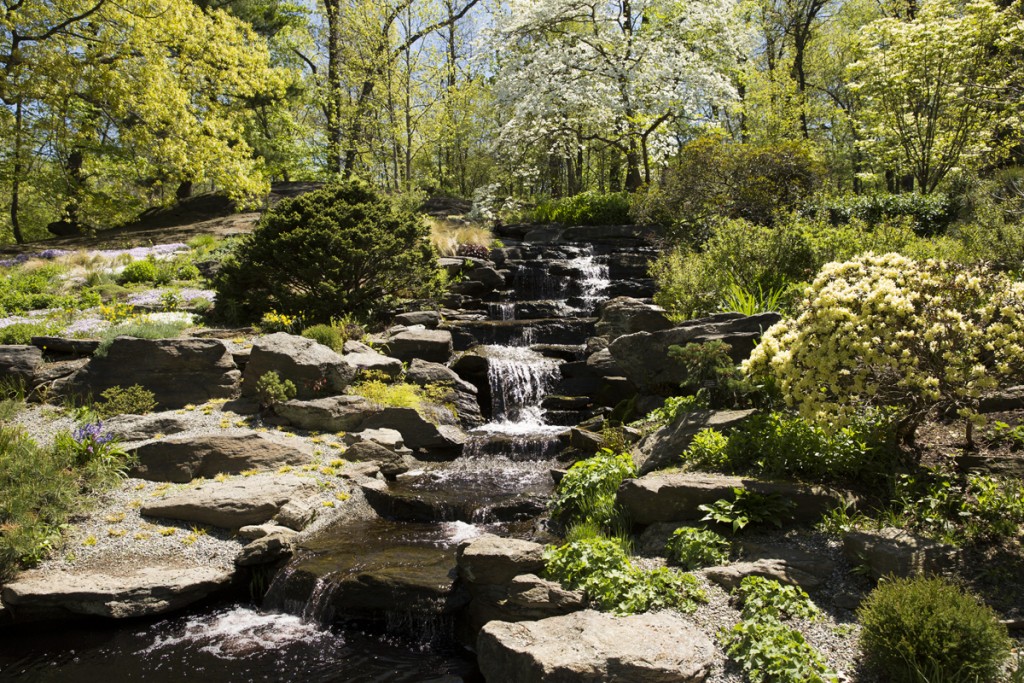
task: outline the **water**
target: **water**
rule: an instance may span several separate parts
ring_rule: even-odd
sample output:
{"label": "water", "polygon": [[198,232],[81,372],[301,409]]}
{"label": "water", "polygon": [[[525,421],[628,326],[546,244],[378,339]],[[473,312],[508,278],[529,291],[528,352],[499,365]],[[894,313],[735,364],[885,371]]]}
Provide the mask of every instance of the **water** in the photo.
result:
{"label": "water", "polygon": [[581,291],[580,296],[584,305],[580,307],[582,312],[591,313],[596,309],[597,304],[605,298],[605,292],[611,283],[609,276],[609,269],[607,265],[600,262],[596,256],[589,254],[577,257],[569,262],[571,266],[581,272],[583,276],[579,282],[579,286]]}
{"label": "water", "polygon": [[488,360],[488,378],[492,399],[492,422],[481,427],[480,431],[508,434],[523,434],[545,429],[542,410],[540,403],[558,378],[561,361],[543,355],[524,346],[486,346],[479,349]]}

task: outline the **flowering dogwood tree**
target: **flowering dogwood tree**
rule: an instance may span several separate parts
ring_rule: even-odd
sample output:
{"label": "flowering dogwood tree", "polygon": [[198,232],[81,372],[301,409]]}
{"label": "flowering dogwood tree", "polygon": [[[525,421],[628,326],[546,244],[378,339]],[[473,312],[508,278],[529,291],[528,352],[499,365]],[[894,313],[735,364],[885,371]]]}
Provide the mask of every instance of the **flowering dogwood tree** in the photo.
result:
{"label": "flowering dogwood tree", "polygon": [[847,262],[827,264],[809,288],[795,318],[785,320],[769,329],[744,367],[753,376],[774,377],[787,403],[809,418],[839,426],[869,405],[898,407],[904,412],[900,430],[904,441],[911,443],[917,426],[932,410],[955,411],[968,419],[968,444],[980,397],[1008,380],[1024,378],[1024,284],[997,272],[934,261],[918,262],[897,254],[874,255],[870,253]]}
{"label": "flowering dogwood tree", "polygon": [[522,150],[538,143],[555,144],[568,151],[595,141],[617,148],[626,158],[628,188],[634,189],[650,176],[649,161],[667,141],[658,136],[673,122],[699,119],[709,111],[732,101],[736,93],[726,73],[740,49],[741,36],[734,27],[733,0],[512,0],[490,34],[491,47],[501,55],[496,89],[499,102],[512,113],[502,131],[500,143],[507,150]]}

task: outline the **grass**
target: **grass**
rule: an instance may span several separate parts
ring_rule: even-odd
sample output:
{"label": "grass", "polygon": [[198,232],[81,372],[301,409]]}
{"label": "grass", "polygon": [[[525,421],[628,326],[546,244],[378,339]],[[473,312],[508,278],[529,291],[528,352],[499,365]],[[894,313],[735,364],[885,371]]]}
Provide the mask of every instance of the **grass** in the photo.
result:
{"label": "grass", "polygon": [[428,217],[427,220],[430,227],[430,239],[435,248],[441,256],[455,256],[458,245],[463,244],[472,244],[490,247],[495,238],[488,227],[480,225],[468,225],[438,218]]}
{"label": "grass", "polygon": [[146,321],[139,321],[113,327],[105,332],[94,355],[98,357],[105,357],[115,338],[119,336],[125,336],[148,339],[164,339],[177,338],[186,328],[193,327],[191,323],[183,321],[166,322]]}
{"label": "grass", "polygon": [[81,465],[76,464],[76,453],[60,445],[65,440],[55,439],[55,446],[41,447],[20,426],[4,424],[0,427],[0,505],[0,582],[9,579],[18,569],[35,565],[60,544],[65,526],[70,516],[85,505],[91,492],[106,486],[117,479],[126,464],[124,460],[87,462]]}

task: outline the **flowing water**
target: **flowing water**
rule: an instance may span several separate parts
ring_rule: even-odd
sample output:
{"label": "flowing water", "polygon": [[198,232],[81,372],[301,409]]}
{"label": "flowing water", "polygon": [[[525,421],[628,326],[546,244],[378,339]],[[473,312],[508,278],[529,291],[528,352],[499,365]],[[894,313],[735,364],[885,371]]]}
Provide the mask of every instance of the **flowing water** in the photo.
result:
{"label": "flowing water", "polygon": [[[425,462],[389,483],[382,497],[388,513],[378,520],[342,523],[310,539],[272,582],[260,609],[240,604],[210,606],[179,616],[123,624],[91,623],[56,630],[22,629],[0,641],[0,680],[90,683],[118,681],[480,681],[471,653],[452,644],[452,624],[465,603],[453,579],[457,544],[483,533],[528,537],[552,490],[550,471],[561,448],[558,436],[566,428],[549,424],[541,403],[560,381],[563,361],[530,348],[548,319],[572,329],[586,330],[585,317],[593,314],[609,286],[608,267],[588,248],[569,248],[559,253],[521,262],[514,268],[512,299],[486,303],[490,320],[522,322],[506,344],[481,346],[475,350],[487,359],[491,421],[472,431],[460,457],[450,462]],[[586,336],[571,341],[582,346]]]}

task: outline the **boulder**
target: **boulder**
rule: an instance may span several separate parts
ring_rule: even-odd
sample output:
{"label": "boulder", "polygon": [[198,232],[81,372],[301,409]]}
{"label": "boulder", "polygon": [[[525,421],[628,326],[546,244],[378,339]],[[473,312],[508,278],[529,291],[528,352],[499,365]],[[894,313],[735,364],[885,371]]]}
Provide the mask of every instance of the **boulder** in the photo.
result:
{"label": "boulder", "polygon": [[749,576],[756,576],[775,580],[782,584],[795,585],[807,590],[812,590],[820,586],[823,581],[822,577],[791,566],[781,559],[761,559],[753,561],[738,562],[722,566],[706,568],[700,571],[708,580],[720,585],[725,591],[731,591],[739,586],[743,579]]}
{"label": "boulder", "polygon": [[722,432],[727,432],[739,425],[753,414],[755,410],[730,410],[728,411],[699,411],[678,415],[672,423],[645,437],[633,452],[634,460],[640,474],[644,475],[658,470],[681,465],[681,454],[689,447],[695,435],[704,428],[712,428]]}
{"label": "boulder", "polygon": [[42,351],[34,345],[2,345],[0,349],[0,378],[30,387],[34,385],[36,373],[44,364]]}
{"label": "boulder", "polygon": [[70,355],[80,357],[90,357],[100,345],[100,341],[93,339],[78,339],[48,336],[37,336],[31,338],[30,343],[48,354],[55,354]]}
{"label": "boulder", "polygon": [[[308,486],[301,489],[288,499],[273,518],[274,525],[284,527],[296,531],[302,531],[315,520],[321,508],[320,502],[321,496],[316,486]],[[358,464],[344,468],[348,470],[357,468]]]}
{"label": "boulder", "polygon": [[396,358],[389,357],[372,350],[371,352],[351,353],[346,354],[343,358],[355,371],[357,377],[369,373],[379,373],[391,380],[397,379],[402,371],[402,362]]}
{"label": "boulder", "polygon": [[725,313],[687,322],[674,328],[652,332],[640,332],[622,336],[613,341],[609,348],[612,356],[622,369],[625,376],[643,393],[661,393],[674,391],[686,378],[686,372],[681,363],[672,362],[668,356],[669,346],[720,340],[732,346],[731,354],[737,362],[747,357],[764,331],[780,320],[781,316],[776,313],[764,313],[752,316],[745,316],[733,313]]}
{"label": "boulder", "polygon": [[668,611],[619,617],[590,610],[534,621],[514,623],[491,621],[481,631],[477,641],[478,661],[485,680],[506,683],[613,681],[643,683],[697,683],[705,679],[715,658],[715,644],[683,615]]}
{"label": "boulder", "polygon": [[152,439],[160,435],[170,435],[182,432],[191,428],[188,418],[171,413],[164,412],[141,415],[126,414],[112,417],[103,422],[105,430],[115,436],[122,442],[142,441]]}
{"label": "boulder", "polygon": [[306,400],[329,393],[340,393],[356,378],[357,370],[340,355],[328,347],[305,337],[279,332],[259,338],[254,342],[243,378],[242,391],[243,396],[255,396],[257,380],[267,372],[275,371],[282,380],[291,380],[297,389],[296,399]]}
{"label": "boulder", "polygon": [[292,425],[303,429],[326,432],[349,431],[359,429],[368,418],[381,410],[366,399],[359,396],[342,395],[310,400],[293,400],[274,405],[275,414],[286,420]]}
{"label": "boulder", "polygon": [[409,470],[409,465],[405,457],[387,448],[372,441],[362,441],[354,444],[345,451],[344,456],[346,460],[357,462],[371,461],[379,463],[381,473],[388,478],[393,478]]}
{"label": "boulder", "polygon": [[804,485],[786,481],[765,481],[742,477],[699,473],[676,472],[650,474],[642,477],[623,481],[617,493],[617,500],[635,524],[644,525],[660,522],[700,520],[705,514],[697,507],[723,499],[733,499],[733,488],[744,488],[763,494],[776,494],[795,503],[796,507],[783,522],[808,523],[816,522],[828,511],[849,501],[848,497],[837,491],[817,486]]}
{"label": "boulder", "polygon": [[371,442],[379,445],[396,452],[405,449],[404,442],[401,433],[394,429],[384,428],[366,429],[356,432],[347,433],[344,438],[344,442],[349,446],[362,442]]}
{"label": "boulder", "polygon": [[452,333],[446,330],[439,330],[417,329],[413,328],[398,333],[388,339],[387,344],[388,352],[403,361],[409,362],[417,358],[428,361],[440,363],[447,363],[453,352]]}
{"label": "boulder", "polygon": [[602,304],[599,310],[599,319],[596,325],[596,331],[598,335],[613,338],[638,332],[653,332],[671,328],[673,324],[666,315],[663,308],[631,297],[616,297]]}
{"label": "boulder", "polygon": [[290,528],[269,523],[258,525],[250,525],[239,528],[236,534],[241,538],[252,541],[273,534],[295,534],[297,532]]}
{"label": "boulder", "polygon": [[33,384],[37,387],[41,387],[68,378],[76,372],[84,368],[89,362],[89,358],[79,358],[75,359],[43,363],[37,369],[33,378]]}
{"label": "boulder", "polygon": [[312,449],[291,439],[268,433],[250,432],[236,435],[210,435],[174,437],[143,443],[132,451],[136,458],[131,474],[136,477],[156,481],[187,483],[196,478],[211,478],[219,474],[237,474],[251,469],[272,470],[284,465],[304,465],[313,460]]}
{"label": "boulder", "polygon": [[288,529],[284,532],[274,532],[261,537],[254,540],[242,548],[235,560],[236,566],[245,567],[270,564],[292,556],[294,552],[296,532]]}
{"label": "boulder", "polygon": [[618,364],[612,357],[609,349],[604,349],[589,356],[586,361],[586,367],[595,375],[601,377],[619,377],[623,376],[622,368]]}
{"label": "boulder", "polygon": [[141,565],[136,568],[114,573],[71,571],[31,570],[23,573],[2,588],[2,599],[16,621],[28,621],[66,618],[70,616],[97,616],[118,619],[150,616],[177,610],[199,601],[228,586],[233,573],[214,567],[196,567],[169,565]]}
{"label": "boulder", "polygon": [[141,339],[130,337],[116,337],[105,356],[92,358],[86,366],[68,378],[55,383],[54,387],[59,393],[97,397],[105,390],[115,386],[126,387],[137,384],[154,393],[154,399],[161,409],[181,408],[187,404],[200,404],[213,399],[231,398],[237,393],[240,375],[229,349],[222,340],[189,338],[179,339]]}
{"label": "boulder", "polygon": [[364,429],[387,428],[394,429],[401,433],[405,445],[413,450],[436,451],[442,452],[459,451],[467,439],[467,435],[456,423],[457,421],[450,411],[439,406],[423,403],[419,410],[411,408],[387,407],[368,417],[362,424]]}
{"label": "boulder", "polygon": [[505,584],[520,574],[535,574],[544,570],[543,545],[523,540],[500,537],[488,534],[469,540],[459,546],[457,557],[460,576],[470,582],[480,584]]}
{"label": "boulder", "polygon": [[460,422],[466,428],[476,427],[484,423],[477,397],[478,389],[472,384],[464,380],[447,366],[418,359],[414,359],[409,365],[405,377],[405,381],[422,386],[430,385],[449,388],[448,394],[441,399],[453,405]]}
{"label": "boulder", "polygon": [[140,510],[142,515],[178,520],[230,529],[235,529],[249,525],[261,524],[270,520],[291,500],[316,489],[315,481],[290,475],[266,475],[221,482],[211,481],[144,504]]}
{"label": "boulder", "polygon": [[441,320],[440,312],[435,311],[415,311],[395,315],[395,324],[409,327],[413,326],[420,325],[429,329],[434,329],[440,324]]}
{"label": "boulder", "polygon": [[528,618],[532,620],[578,611],[584,609],[585,601],[582,592],[566,590],[559,583],[543,579],[534,574],[522,574],[514,577],[508,582],[505,606],[516,618],[506,620],[519,621]]}
{"label": "boulder", "polygon": [[903,578],[917,575],[942,573],[955,566],[959,559],[959,552],[957,548],[913,534],[905,530],[896,528],[886,528],[876,531],[852,531],[845,534],[843,540],[843,552],[848,561],[854,566],[867,568],[874,579],[892,575]]}

